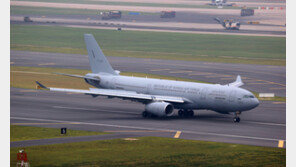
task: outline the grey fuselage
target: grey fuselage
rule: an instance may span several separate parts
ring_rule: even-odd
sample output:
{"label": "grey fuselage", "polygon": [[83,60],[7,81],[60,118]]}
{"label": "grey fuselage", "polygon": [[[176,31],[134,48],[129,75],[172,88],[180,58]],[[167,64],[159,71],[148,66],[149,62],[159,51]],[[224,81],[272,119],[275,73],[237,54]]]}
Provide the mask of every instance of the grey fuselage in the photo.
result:
{"label": "grey fuselage", "polygon": [[134,91],[140,93],[154,95],[170,96],[181,97],[190,103],[178,104],[173,104],[174,108],[179,109],[203,109],[212,110],[221,113],[225,113],[250,110],[258,106],[259,102],[257,98],[250,92],[244,89],[238,87],[225,85],[213,84],[208,84],[189,82],[167,80],[159,79],[132,77],[117,75],[111,75],[102,73],[98,74],[89,73],[85,76],[97,77],[96,76],[100,78],[100,82],[93,82],[86,79],[86,82],[96,87],[101,88],[119,90]]}

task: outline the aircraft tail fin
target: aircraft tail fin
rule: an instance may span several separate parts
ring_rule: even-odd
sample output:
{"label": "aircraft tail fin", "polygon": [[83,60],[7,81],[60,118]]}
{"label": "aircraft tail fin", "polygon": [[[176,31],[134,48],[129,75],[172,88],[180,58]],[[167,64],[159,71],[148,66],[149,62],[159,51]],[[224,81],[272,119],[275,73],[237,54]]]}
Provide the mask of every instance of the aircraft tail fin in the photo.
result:
{"label": "aircraft tail fin", "polygon": [[88,51],[89,61],[91,67],[92,73],[105,73],[113,75],[119,75],[113,69],[106,58],[103,53],[92,34],[84,34],[84,37],[87,50]]}
{"label": "aircraft tail fin", "polygon": [[240,75],[238,75],[236,81],[232,83],[229,84],[229,86],[232,86],[239,87],[243,85],[244,85],[244,84],[241,79]]}

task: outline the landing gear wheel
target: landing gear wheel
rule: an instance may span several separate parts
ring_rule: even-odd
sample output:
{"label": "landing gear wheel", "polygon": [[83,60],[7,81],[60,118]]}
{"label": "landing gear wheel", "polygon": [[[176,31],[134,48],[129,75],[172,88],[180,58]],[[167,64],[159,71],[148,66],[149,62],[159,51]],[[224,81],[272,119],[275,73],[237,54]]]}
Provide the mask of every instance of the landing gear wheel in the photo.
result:
{"label": "landing gear wheel", "polygon": [[180,117],[184,117],[184,110],[179,110],[178,113],[179,118]]}
{"label": "landing gear wheel", "polygon": [[237,123],[241,122],[240,121],[240,118],[238,117],[234,117],[233,121]]}
{"label": "landing gear wheel", "polygon": [[142,117],[145,118],[149,117],[149,113],[147,111],[143,111],[142,113]]}
{"label": "landing gear wheel", "polygon": [[189,110],[188,112],[188,116],[191,117],[195,116],[194,115],[194,111],[193,110]]}
{"label": "landing gear wheel", "polygon": [[238,116],[242,113],[240,111],[236,111],[238,112],[235,112],[235,117],[233,119],[234,122],[239,123],[240,121],[240,117]]}

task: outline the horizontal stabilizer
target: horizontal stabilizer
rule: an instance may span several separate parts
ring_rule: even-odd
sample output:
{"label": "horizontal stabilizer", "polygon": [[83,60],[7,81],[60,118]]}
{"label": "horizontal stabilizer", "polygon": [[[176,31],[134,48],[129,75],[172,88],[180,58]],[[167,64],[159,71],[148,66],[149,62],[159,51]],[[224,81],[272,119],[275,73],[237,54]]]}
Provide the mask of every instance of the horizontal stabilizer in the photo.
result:
{"label": "horizontal stabilizer", "polygon": [[99,81],[101,80],[98,78],[91,77],[85,76],[75,75],[71,74],[59,73],[55,73],[55,74],[67,76],[79,78],[88,79]]}
{"label": "horizontal stabilizer", "polygon": [[49,88],[48,88],[40,83],[41,82],[35,81],[38,85],[37,84],[37,89],[40,89],[41,88],[49,90]]}

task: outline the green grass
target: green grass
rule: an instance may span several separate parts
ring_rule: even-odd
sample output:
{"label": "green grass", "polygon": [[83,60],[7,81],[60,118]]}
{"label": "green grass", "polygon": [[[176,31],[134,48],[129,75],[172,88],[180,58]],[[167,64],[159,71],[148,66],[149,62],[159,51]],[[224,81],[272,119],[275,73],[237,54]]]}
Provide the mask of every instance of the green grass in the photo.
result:
{"label": "green grass", "polygon": [[[99,14],[100,12],[104,12],[104,10],[100,10],[82,9],[78,9],[60,8],[55,8],[37,7],[33,7],[15,6],[11,6],[10,10],[10,14],[13,15],[91,15],[95,16]],[[141,15],[156,15],[156,13],[154,13],[140,12]],[[125,15],[133,11],[122,11],[122,14]]]}
{"label": "green grass", "polygon": [[136,57],[145,58],[170,59],[177,60],[200,61],[207,61],[233,63],[262,64],[271,65],[285,65],[286,53],[286,43],[285,38],[277,37],[259,37],[249,36],[201,34],[172,33],[168,32],[152,32],[130,31],[102,30],[74,28],[43,26],[13,25],[11,27],[11,50],[24,50],[35,51],[52,52],[69,53],[86,54],[85,45],[83,39],[83,33],[92,33],[100,45],[106,55],[111,56]]}
{"label": "green grass", "polygon": [[[100,141],[84,142],[37,146],[26,147],[26,151],[28,155],[28,159],[31,165],[36,167],[41,166],[166,166],[170,167],[175,166],[198,166],[213,167],[217,166],[221,167],[236,166],[247,166],[258,167],[265,166],[280,167],[286,165],[286,149],[263,147],[221,143],[189,140],[168,138],[152,137],[142,137],[134,141],[127,141],[122,139],[104,140]],[[11,148],[10,152],[11,166],[16,165],[16,154],[20,148]]]}
{"label": "green grass", "polygon": [[[99,132],[83,131],[67,129],[67,134],[65,135],[61,135],[60,133],[60,129],[54,128],[33,127],[29,126],[28,126],[10,125],[10,140],[13,141],[33,140],[42,139],[53,138],[68,137],[79,136],[83,136],[98,135],[109,134],[104,132]],[[64,125],[62,126],[67,126],[65,125]]]}
{"label": "green grass", "polygon": [[[217,6],[215,6],[205,5],[210,2],[206,2],[205,0],[204,5],[199,5],[181,4],[171,4],[155,3],[151,3],[133,2],[120,2],[100,1],[82,0],[40,0],[17,0],[20,1],[25,1],[42,2],[61,3],[65,3],[84,4],[105,5],[124,6],[136,6],[155,7],[163,7],[182,8],[213,8],[217,9]],[[221,9],[241,9],[241,7],[231,6],[225,6]],[[255,9],[253,6],[252,9]]]}
{"label": "green grass", "polygon": [[[10,84],[11,87],[30,89],[35,89],[36,85],[35,81],[37,80],[49,87],[73,88],[76,89],[88,89],[93,86],[85,83],[83,79],[64,76],[53,74],[54,73],[64,73],[80,75],[84,75],[92,71],[87,70],[73,69],[54,68],[34,67],[11,66],[10,71],[11,71],[10,76],[11,79]],[[175,77],[160,75],[131,72],[121,72],[120,75],[129,76],[139,77],[143,77],[172,80],[183,81],[202,83],[207,83],[209,82],[199,81],[191,79]],[[272,98],[259,98],[259,93],[253,92],[255,96],[261,100],[275,101],[279,101],[286,102],[286,97],[278,97],[276,96]]]}

